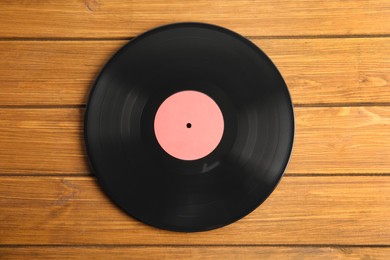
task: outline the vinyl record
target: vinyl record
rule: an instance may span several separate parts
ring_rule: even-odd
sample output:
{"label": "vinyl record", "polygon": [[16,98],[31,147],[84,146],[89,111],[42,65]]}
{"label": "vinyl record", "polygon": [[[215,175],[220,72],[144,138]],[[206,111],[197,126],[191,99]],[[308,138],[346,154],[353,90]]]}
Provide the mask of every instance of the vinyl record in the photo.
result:
{"label": "vinyl record", "polygon": [[104,191],[121,208],[136,219],[153,226],[169,230],[190,232],[214,229],[237,221],[258,207],[272,192],[282,177],[292,150],[294,131],[293,107],[287,87],[277,68],[261,50],[247,39],[227,29],[212,25],[197,23],[179,23],[163,26],[146,32],[132,40],[116,53],[100,73],[91,92],[85,116],[85,136],[87,151],[92,169]]}

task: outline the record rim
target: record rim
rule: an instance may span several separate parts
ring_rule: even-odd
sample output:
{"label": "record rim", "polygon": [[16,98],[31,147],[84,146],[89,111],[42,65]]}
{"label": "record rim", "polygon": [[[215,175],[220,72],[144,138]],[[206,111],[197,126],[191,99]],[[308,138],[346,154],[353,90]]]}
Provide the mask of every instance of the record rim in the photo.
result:
{"label": "record rim", "polygon": [[[285,173],[291,158],[294,145],[296,128],[295,123],[295,112],[290,92],[286,83],[278,68],[265,52],[264,52],[250,40],[238,33],[224,27],[212,24],[200,22],[177,22],[155,27],[141,33],[130,40],[117,50],[107,61],[102,67],[92,85],[89,91],[84,113],[84,125],[83,129],[84,147],[87,154],[87,161],[94,177],[107,198],[123,211],[136,220],[153,227],[169,231],[188,233],[193,232],[200,232],[212,230],[227,226],[236,222],[247,216],[257,209],[265,200],[269,198],[279,184]],[[281,170],[279,175],[275,180],[275,184],[264,197],[258,200],[254,207],[247,210],[243,210],[244,213],[231,218],[216,225],[186,228],[176,226],[166,225],[159,223],[149,221],[139,218],[123,206],[115,201],[119,201],[115,193],[110,190],[100,176],[103,175],[98,172],[95,164],[91,158],[91,148],[88,139],[88,116],[90,112],[92,100],[96,91],[97,84],[104,73],[118,58],[125,50],[144,38],[151,34],[166,30],[172,29],[180,27],[199,27],[219,31],[239,40],[255,51],[256,53],[261,54],[272,67],[283,84],[283,89],[286,95],[287,100],[289,104],[286,104],[291,115],[291,139],[287,141],[289,149],[285,160],[282,164]]]}

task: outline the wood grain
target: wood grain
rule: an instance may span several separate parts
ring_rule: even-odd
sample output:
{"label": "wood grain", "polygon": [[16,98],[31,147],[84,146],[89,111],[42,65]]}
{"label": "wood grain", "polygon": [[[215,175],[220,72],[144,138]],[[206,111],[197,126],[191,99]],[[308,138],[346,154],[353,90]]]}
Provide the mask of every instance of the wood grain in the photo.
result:
{"label": "wood grain", "polygon": [[296,131],[294,148],[291,160],[288,168],[288,172],[293,173],[323,173],[327,174],[338,173],[390,173],[390,107],[327,107],[323,108],[295,108],[296,122]]}
{"label": "wood grain", "polygon": [[[390,107],[319,107],[317,108],[296,108],[296,134],[293,154],[287,170],[288,174],[311,174],[316,173],[325,174],[390,173]],[[60,108],[54,109],[18,109],[2,108],[0,112],[0,174],[85,174],[89,173],[84,147],[82,131],[83,110],[79,109]]]}
{"label": "wood grain", "polygon": [[304,35],[317,35],[386,34],[390,33],[390,2],[385,0],[358,1],[360,0],[343,1],[331,0],[327,1],[305,0],[292,1],[284,0],[258,0],[254,1],[244,0],[223,1],[219,0],[190,0],[186,1],[174,0],[166,1],[162,0],[142,1],[126,0],[92,0],[78,1],[74,0],[64,1],[21,1],[7,0],[0,2],[0,37],[81,37],[85,38],[120,37],[129,37],[162,24],[185,21],[195,21],[219,24],[245,35],[257,36],[262,35],[270,36],[291,35],[297,36]]}
{"label": "wood grain", "polygon": [[[254,43],[264,50],[276,64],[284,77],[290,89],[294,103],[298,105],[365,103],[390,103],[390,38],[333,38],[331,39],[253,39]],[[85,104],[89,89],[101,68],[113,53],[128,41],[9,41],[7,41],[0,43],[0,104],[8,106],[43,105],[78,105]]]}
{"label": "wood grain", "polygon": [[86,173],[89,171],[86,162],[82,132],[82,124],[83,110],[79,109],[60,109],[0,109],[0,173],[26,174],[41,173],[61,173],[65,174]]}
{"label": "wood grain", "polygon": [[[388,259],[390,255],[390,6],[389,0],[328,0],[228,0],[154,0],[146,1],[124,0],[15,1],[3,0],[0,4],[0,259],[130,259],[174,259]],[[101,191],[87,164],[82,135],[84,106],[90,88],[99,71],[112,54],[130,39],[146,30],[168,23],[190,21],[214,23],[236,31],[252,40],[275,62],[288,84],[296,109],[296,136],[293,154],[285,176],[273,194],[257,210],[238,222],[221,229],[198,233],[176,233],[153,228],[136,221],[119,210]]]}
{"label": "wood grain", "polygon": [[246,217],[233,225],[207,232],[189,233],[179,233],[166,231],[150,227],[132,219],[117,208],[101,192],[94,179],[89,177],[2,177],[0,183],[0,244],[7,245],[18,244],[51,245],[69,244],[88,245],[118,244],[127,245],[234,245],[238,244],[259,245],[283,244],[306,245],[328,244],[335,245],[390,245],[390,177],[384,176],[330,177],[285,177],[275,191],[263,205]]}
{"label": "wood grain", "polygon": [[241,246],[205,247],[201,246],[183,247],[155,247],[151,246],[141,247],[44,247],[30,247],[29,246],[14,248],[0,248],[0,255],[2,255],[2,259],[21,259],[27,256],[31,259],[108,259],[114,258],[117,259],[213,259],[312,259],[385,259],[390,255],[390,248],[376,247],[291,247],[285,246],[281,247],[261,246]]}

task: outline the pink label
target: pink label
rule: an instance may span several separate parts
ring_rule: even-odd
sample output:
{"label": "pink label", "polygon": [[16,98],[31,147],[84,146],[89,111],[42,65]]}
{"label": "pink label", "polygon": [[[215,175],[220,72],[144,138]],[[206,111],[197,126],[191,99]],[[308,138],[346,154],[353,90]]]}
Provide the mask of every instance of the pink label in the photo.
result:
{"label": "pink label", "polygon": [[169,154],[177,159],[186,160],[194,160],[202,158],[211,153],[218,145],[222,137],[224,129],[224,121],[222,113],[219,107],[214,100],[207,95],[200,92],[191,90],[178,92],[167,98],[159,107],[156,114],[154,124],[154,129],[156,137],[161,147]]}

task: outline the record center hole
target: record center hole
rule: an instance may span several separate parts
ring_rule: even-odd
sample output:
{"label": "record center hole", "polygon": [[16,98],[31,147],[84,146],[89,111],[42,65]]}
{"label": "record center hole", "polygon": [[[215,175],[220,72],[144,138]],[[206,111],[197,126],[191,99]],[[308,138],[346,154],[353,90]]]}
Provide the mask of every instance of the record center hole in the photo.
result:
{"label": "record center hole", "polygon": [[191,123],[187,123],[186,126],[187,128],[191,128],[192,126],[192,124]]}

